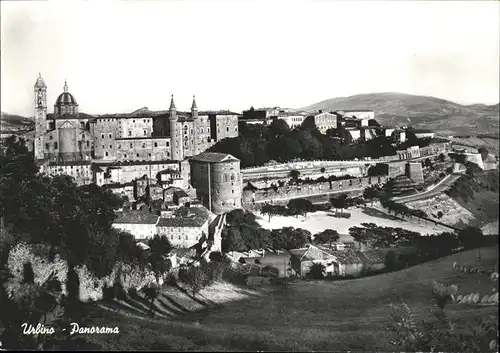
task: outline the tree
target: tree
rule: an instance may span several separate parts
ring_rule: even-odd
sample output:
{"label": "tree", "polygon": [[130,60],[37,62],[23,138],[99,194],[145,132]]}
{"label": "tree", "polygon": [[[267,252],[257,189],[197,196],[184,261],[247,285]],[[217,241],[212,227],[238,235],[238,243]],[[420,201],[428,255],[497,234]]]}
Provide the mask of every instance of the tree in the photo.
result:
{"label": "tree", "polygon": [[306,199],[293,199],[288,202],[287,207],[290,209],[295,209],[301,213],[305,215],[309,212],[311,212],[314,210],[314,206],[311,201],[310,201]]}
{"label": "tree", "polygon": [[347,195],[345,194],[341,194],[336,197],[334,197],[330,198],[330,202],[331,206],[337,210],[346,208],[347,204],[346,205]]}
{"label": "tree", "polygon": [[300,175],[300,171],[294,169],[290,171],[290,176],[294,182],[297,182],[297,178],[298,179]]}
{"label": "tree", "polygon": [[320,263],[315,263],[310,267],[310,271],[309,273],[312,278],[317,279],[323,279],[326,273],[326,268],[324,264]]}
{"label": "tree", "polygon": [[437,216],[438,219],[441,219],[443,216],[443,212],[442,211],[438,211]]}
{"label": "tree", "polygon": [[369,238],[369,236],[366,228],[354,226],[354,227],[349,228],[349,234],[353,237],[354,241],[358,242],[360,250],[361,248],[361,244],[367,243],[366,242]]}
{"label": "tree", "polygon": [[206,279],[204,271],[201,268],[197,266],[192,266],[188,269],[187,274],[187,285],[190,287],[191,291],[193,297],[196,297],[196,294],[202,289]]}
{"label": "tree", "polygon": [[159,296],[160,292],[159,287],[157,286],[153,283],[152,283],[142,289],[146,297],[150,302],[150,314],[154,316],[154,300]]}
{"label": "tree", "polygon": [[439,162],[441,162],[442,163],[446,161],[446,156],[442,153],[440,153],[438,157]]}
{"label": "tree", "polygon": [[335,230],[329,229],[327,229],[323,231],[314,235],[314,239],[315,243],[320,244],[324,244],[328,243],[331,248],[332,243],[337,242],[340,238],[340,237],[339,233]]}
{"label": "tree", "polygon": [[481,255],[480,248],[484,242],[484,237],[483,233],[480,228],[474,227],[467,227],[458,232],[458,237],[465,249],[469,249],[478,248],[479,262],[481,259]]}
{"label": "tree", "polygon": [[222,253],[217,251],[218,252],[211,252],[209,256],[210,261],[213,262],[222,262],[224,258]]}
{"label": "tree", "polygon": [[379,196],[380,193],[378,188],[376,186],[372,185],[372,186],[365,188],[363,192],[363,196],[366,200],[370,200],[371,201],[371,205],[373,205],[373,199]]}
{"label": "tree", "polygon": [[397,269],[397,256],[395,252],[391,250],[387,252],[384,259],[384,264],[386,268],[390,270],[394,270]]}
{"label": "tree", "polygon": [[271,215],[273,211],[272,205],[266,202],[262,207],[261,209],[261,213],[264,215],[267,214],[268,216],[268,221],[270,222]]}
{"label": "tree", "polygon": [[480,147],[478,150],[478,151],[481,155],[482,160],[485,161],[488,157],[489,153],[488,149],[484,147]]}

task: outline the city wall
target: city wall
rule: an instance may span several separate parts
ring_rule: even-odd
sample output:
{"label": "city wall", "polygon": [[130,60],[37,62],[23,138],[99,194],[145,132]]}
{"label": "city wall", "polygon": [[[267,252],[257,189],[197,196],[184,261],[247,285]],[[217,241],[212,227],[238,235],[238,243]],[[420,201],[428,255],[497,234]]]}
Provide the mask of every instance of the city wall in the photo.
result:
{"label": "city wall", "polygon": [[259,189],[254,191],[250,190],[244,190],[242,194],[242,201],[243,205],[251,206],[257,203],[262,203],[270,201],[288,200],[290,199],[307,197],[331,193],[347,192],[365,188],[371,185],[386,183],[388,176],[376,176],[372,177],[356,178],[338,181],[326,182],[304,185],[286,185],[281,187],[264,189]]}
{"label": "city wall", "polygon": [[[284,163],[259,167],[253,167],[242,169],[242,176],[244,181],[251,181],[272,176],[273,179],[286,178],[290,178],[290,171],[295,170],[300,171],[300,177],[318,178],[322,176],[327,177],[331,175],[339,176],[348,174],[353,176],[360,177],[365,176],[369,167],[378,163],[384,163],[401,161],[402,162],[409,160],[421,158],[447,152],[449,148],[449,143],[437,143],[421,148],[409,148],[405,151],[400,151],[395,155],[387,156],[376,159],[350,160],[325,160],[303,161]],[[324,167],[325,171],[321,172]]]}

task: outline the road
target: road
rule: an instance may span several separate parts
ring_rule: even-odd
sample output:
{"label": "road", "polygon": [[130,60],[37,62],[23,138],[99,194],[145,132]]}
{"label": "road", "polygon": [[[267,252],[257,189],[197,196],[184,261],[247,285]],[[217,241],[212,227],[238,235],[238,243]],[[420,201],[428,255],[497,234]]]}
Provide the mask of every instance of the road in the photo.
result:
{"label": "road", "polygon": [[451,174],[446,178],[438,185],[434,189],[414,195],[405,196],[401,197],[395,197],[391,199],[398,202],[411,202],[419,200],[424,199],[430,198],[439,194],[447,190],[462,174]]}

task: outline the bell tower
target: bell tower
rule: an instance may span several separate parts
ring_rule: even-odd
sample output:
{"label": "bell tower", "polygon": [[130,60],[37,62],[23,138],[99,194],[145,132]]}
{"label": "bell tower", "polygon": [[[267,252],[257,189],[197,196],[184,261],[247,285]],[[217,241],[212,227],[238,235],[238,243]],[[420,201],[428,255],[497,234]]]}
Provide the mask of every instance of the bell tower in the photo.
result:
{"label": "bell tower", "polygon": [[40,73],[34,86],[34,94],[35,116],[34,158],[36,160],[44,160],[44,138],[47,128],[46,124],[47,108],[47,87]]}

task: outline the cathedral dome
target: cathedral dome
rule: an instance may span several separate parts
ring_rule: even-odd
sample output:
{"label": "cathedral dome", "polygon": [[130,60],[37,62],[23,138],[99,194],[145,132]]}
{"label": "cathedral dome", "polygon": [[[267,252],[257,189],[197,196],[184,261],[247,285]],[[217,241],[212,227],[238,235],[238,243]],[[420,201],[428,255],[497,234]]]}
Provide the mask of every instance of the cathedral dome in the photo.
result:
{"label": "cathedral dome", "polygon": [[64,87],[64,92],[59,95],[54,106],[54,113],[60,116],[66,114],[74,115],[78,115],[78,105],[76,100],[73,95],[68,92],[68,87],[66,81]]}
{"label": "cathedral dome", "polygon": [[77,103],[76,99],[74,97],[71,93],[67,92],[63,92],[65,93],[60,94],[58,98],[57,97],[56,105],[76,105]]}

